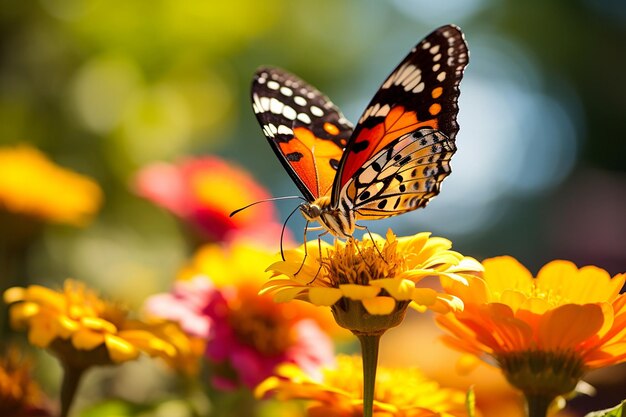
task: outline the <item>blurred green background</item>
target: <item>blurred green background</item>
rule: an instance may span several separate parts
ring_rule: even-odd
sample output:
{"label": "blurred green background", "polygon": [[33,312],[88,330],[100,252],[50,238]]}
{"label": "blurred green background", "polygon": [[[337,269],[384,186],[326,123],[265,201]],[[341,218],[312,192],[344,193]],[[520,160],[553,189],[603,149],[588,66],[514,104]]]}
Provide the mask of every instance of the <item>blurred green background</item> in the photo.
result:
{"label": "blurred green background", "polygon": [[[329,95],[351,120],[356,120],[379,85],[416,42],[441,24],[455,23],[464,30],[472,55],[461,87],[458,150],[452,162],[453,173],[444,183],[441,194],[424,210],[368,225],[381,234],[390,226],[401,235],[427,230],[451,239],[459,252],[481,258],[511,253],[534,271],[553,258],[571,259],[579,265],[593,263],[614,273],[626,271],[626,140],[624,129],[626,110],[626,2],[619,0],[502,1],[488,0],[287,1],[125,0],[4,1],[0,7],[0,144],[33,143],[59,164],[95,178],[105,190],[105,207],[87,229],[52,226],[31,253],[29,279],[34,282],[57,282],[69,276],[95,283],[108,294],[118,294],[138,306],[146,295],[165,289],[188,253],[182,234],[169,214],[134,196],[128,186],[135,171],[153,160],[173,161],[184,155],[218,154],[246,168],[277,197],[298,192],[271,151],[250,108],[249,87],[254,69],[263,64],[277,65],[294,72]],[[278,205],[284,219],[294,205],[286,201]],[[298,237],[303,224],[298,220],[290,224]]]}

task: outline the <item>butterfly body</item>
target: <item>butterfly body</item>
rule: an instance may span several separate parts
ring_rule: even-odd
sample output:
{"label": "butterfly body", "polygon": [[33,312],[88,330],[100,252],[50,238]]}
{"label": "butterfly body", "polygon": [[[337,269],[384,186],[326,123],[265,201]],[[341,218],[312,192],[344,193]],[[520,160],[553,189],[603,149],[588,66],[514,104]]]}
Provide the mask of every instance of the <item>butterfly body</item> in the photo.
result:
{"label": "butterfly body", "polygon": [[339,238],[351,238],[358,226],[356,221],[386,218],[423,207],[439,193],[441,182],[450,172],[450,159],[456,150],[458,87],[468,61],[469,53],[461,31],[452,24],[435,30],[417,45],[383,83],[354,127],[328,98],[308,83],[279,68],[265,67],[257,70],[252,87],[252,106],[265,135],[279,159],[307,200],[299,208],[307,222],[318,222],[324,230]]}

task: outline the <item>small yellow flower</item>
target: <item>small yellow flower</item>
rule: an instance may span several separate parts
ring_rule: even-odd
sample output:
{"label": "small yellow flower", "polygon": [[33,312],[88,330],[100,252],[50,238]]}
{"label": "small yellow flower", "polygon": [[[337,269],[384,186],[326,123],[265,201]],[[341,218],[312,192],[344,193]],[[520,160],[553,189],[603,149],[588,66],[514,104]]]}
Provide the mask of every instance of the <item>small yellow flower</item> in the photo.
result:
{"label": "small yellow flower", "polygon": [[[308,409],[308,417],[350,417],[362,415],[363,402],[362,389],[363,383],[361,358],[341,355],[337,359],[336,368],[324,369],[321,381],[315,380],[293,365],[284,365],[278,368],[277,375],[267,379],[259,385],[255,391],[257,397],[272,396],[281,401],[293,399],[303,399],[312,401]],[[374,400],[374,415],[378,417],[403,417],[466,416],[464,403],[466,395],[462,391],[440,387],[436,382],[428,379],[415,368],[402,368],[394,369],[379,366],[377,377],[377,388]]]}
{"label": "small yellow flower", "polygon": [[77,225],[84,225],[100,207],[102,198],[102,192],[99,186],[92,180],[84,176],[63,168],[53,163],[41,152],[27,145],[21,145],[16,147],[6,148],[0,148],[0,211],[6,211],[11,213],[33,217],[44,221]]}
{"label": "small yellow flower", "polygon": [[544,266],[534,279],[529,271],[513,258],[507,256],[484,260],[484,278],[468,276],[469,286],[461,286],[450,280],[444,280],[444,287],[447,292],[462,299],[466,305],[464,311],[437,317],[437,323],[450,333],[444,338],[451,347],[484,358],[492,357],[502,369],[510,383],[529,395],[539,395],[551,398],[571,392],[586,371],[626,361],[626,296],[618,294],[625,283],[626,273],[612,277],[605,271],[591,265],[579,269],[571,262],[559,260],[553,261]]}
{"label": "small yellow flower", "polygon": [[15,346],[10,346],[0,358],[0,415],[5,416],[49,415],[45,410],[41,409],[43,402],[43,396],[39,387],[31,377],[31,364],[23,356]]}
{"label": "small yellow flower", "polygon": [[385,238],[373,234],[373,239],[365,238],[361,241],[351,239],[345,242],[336,239],[334,247],[322,241],[320,248],[317,241],[309,242],[297,249],[284,252],[286,260],[274,263],[268,268],[275,276],[265,284],[262,293],[273,293],[275,301],[304,300],[320,306],[332,306],[336,319],[340,310],[354,309],[357,316],[382,316],[404,311],[409,304],[420,311],[427,309],[443,312],[462,309],[462,302],[457,296],[439,293],[435,289],[418,285],[426,277],[446,277],[462,284],[467,284],[463,274],[482,270],[481,266],[475,261],[451,250],[451,242],[442,238],[430,237],[430,233],[420,233],[414,236],[397,238],[390,229]]}
{"label": "small yellow flower", "polygon": [[174,364],[193,349],[180,341],[180,335],[173,332],[163,324],[143,322],[129,319],[127,311],[112,303],[103,300],[81,283],[71,280],[66,280],[63,292],[59,292],[37,285],[33,285],[26,288],[14,287],[4,291],[4,301],[10,304],[10,318],[12,327],[16,329],[27,330],[29,342],[35,346],[50,349],[65,365],[80,369],[86,369],[91,366],[125,362],[137,358],[141,352],[166,359]]}

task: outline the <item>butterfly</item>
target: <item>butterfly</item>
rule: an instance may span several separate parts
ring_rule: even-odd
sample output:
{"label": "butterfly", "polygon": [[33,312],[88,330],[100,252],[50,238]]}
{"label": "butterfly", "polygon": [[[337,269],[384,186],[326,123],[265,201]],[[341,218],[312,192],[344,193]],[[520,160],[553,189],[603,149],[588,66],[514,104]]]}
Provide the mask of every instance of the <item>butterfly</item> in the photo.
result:
{"label": "butterfly", "polygon": [[261,67],[256,71],[251,88],[252,107],[266,137],[284,167],[302,193],[306,202],[298,206],[307,223],[317,221],[326,232],[345,240],[353,236],[358,220],[380,219],[401,214],[424,206],[440,192],[441,181],[451,173],[450,160],[456,150],[455,138],[459,129],[457,122],[459,85],[469,58],[469,52],[462,31],[454,25],[446,25],[435,30],[414,47],[382,84],[354,127],[328,98],[314,87],[287,71],[273,67]]}

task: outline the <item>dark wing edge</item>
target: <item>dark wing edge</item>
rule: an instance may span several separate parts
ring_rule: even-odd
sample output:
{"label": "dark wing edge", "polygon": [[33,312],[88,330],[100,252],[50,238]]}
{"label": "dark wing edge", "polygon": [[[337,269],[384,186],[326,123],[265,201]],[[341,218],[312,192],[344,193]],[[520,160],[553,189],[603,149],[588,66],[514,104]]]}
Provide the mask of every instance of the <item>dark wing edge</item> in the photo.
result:
{"label": "dark wing edge", "polygon": [[[414,125],[416,129],[428,123],[429,119],[436,119],[438,130],[445,134],[450,141],[454,143],[459,127],[457,120],[458,108],[459,86],[465,69],[469,61],[469,50],[463,33],[458,26],[450,24],[437,28],[417,44],[384,81],[366,108],[349,141],[339,166],[332,192],[332,201],[336,204],[342,188],[350,179],[348,173],[352,176],[361,164],[351,164],[349,171],[344,172],[351,153],[364,129],[373,129],[385,123],[387,115],[393,113],[394,108],[404,108],[406,113],[414,112],[419,123]],[[441,110],[434,117],[430,109],[437,87],[441,87],[437,102]],[[361,155],[362,162],[372,157],[376,146],[367,146],[368,156]],[[418,68],[417,77],[407,76],[407,70]],[[397,138],[385,132],[385,140],[389,142]],[[410,129],[398,130],[398,137],[411,130]]]}
{"label": "dark wing edge", "polygon": [[[336,145],[338,155],[342,154],[345,145],[353,130],[352,124],[348,121],[330,99],[314,87],[291,73],[278,67],[263,66],[256,69],[251,88],[251,98],[253,110],[264,134],[281,163],[303,195],[311,203],[319,192],[319,183],[317,162],[313,152],[305,156],[303,151],[285,152],[281,147],[289,148],[288,143],[298,144],[299,151],[307,149],[305,144],[295,136],[294,129],[301,127],[310,130],[316,138],[330,141]],[[310,173],[304,165],[305,161],[309,161],[314,172]],[[335,128],[332,132],[328,132],[327,123],[331,123]],[[301,158],[306,159],[300,163]]]}

